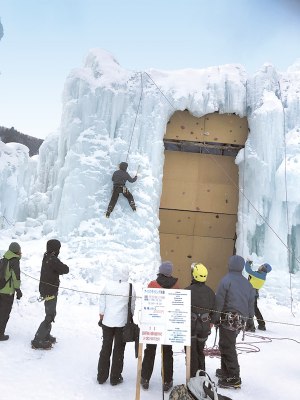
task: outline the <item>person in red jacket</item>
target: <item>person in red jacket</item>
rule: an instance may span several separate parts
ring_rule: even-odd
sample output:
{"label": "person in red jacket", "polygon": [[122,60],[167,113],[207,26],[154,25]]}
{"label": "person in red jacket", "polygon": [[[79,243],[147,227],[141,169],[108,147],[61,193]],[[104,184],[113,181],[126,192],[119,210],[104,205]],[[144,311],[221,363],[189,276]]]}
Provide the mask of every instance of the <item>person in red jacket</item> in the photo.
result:
{"label": "person in red jacket", "polygon": [[[156,288],[177,289],[179,288],[177,284],[178,279],[172,276],[173,269],[173,265],[170,261],[166,261],[161,264],[159,268],[159,272],[156,280],[151,281],[148,285],[149,288]],[[149,382],[151,378],[154,366],[157,344],[147,344],[144,352],[144,356],[142,364],[141,379],[141,385],[146,391],[149,387]],[[172,345],[162,345],[163,359],[163,365],[164,377],[163,388],[164,392],[168,392],[172,388],[173,384],[173,356]]]}

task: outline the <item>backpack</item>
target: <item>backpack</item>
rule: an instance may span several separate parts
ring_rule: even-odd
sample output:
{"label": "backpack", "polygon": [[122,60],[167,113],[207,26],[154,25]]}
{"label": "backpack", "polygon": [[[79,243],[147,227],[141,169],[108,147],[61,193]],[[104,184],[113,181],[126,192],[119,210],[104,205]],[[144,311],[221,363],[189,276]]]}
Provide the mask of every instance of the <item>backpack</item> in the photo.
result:
{"label": "backpack", "polygon": [[207,373],[202,370],[201,373],[205,373],[205,376],[199,375],[201,370],[198,370],[195,377],[191,378],[190,379],[187,385],[178,385],[174,387],[170,394],[169,400],[232,400],[228,397],[217,393],[216,386]]}
{"label": "backpack", "polygon": [[8,264],[8,260],[4,258],[3,257],[0,261],[0,290],[4,288],[6,285],[9,279],[7,280],[5,279],[6,269]]}

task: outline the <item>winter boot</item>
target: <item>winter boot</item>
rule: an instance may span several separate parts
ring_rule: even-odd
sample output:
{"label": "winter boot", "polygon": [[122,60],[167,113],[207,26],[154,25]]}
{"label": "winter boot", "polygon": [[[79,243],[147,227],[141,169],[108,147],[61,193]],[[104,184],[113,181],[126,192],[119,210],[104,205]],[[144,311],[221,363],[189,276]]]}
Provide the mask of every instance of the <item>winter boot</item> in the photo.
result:
{"label": "winter boot", "polygon": [[266,329],[265,325],[261,324],[259,326],[258,324],[258,329],[264,331],[266,331]]}
{"label": "winter boot", "polygon": [[223,370],[220,368],[216,369],[216,370],[215,374],[217,378],[224,378],[226,375],[224,371],[225,370]]}
{"label": "winter boot", "polygon": [[112,386],[115,386],[122,383],[123,382],[123,378],[121,374],[120,377],[116,380],[114,380],[110,382]]}
{"label": "winter boot", "polygon": [[163,390],[164,392],[168,392],[173,386],[173,380],[170,382],[165,382],[163,385]]}
{"label": "winter boot", "polygon": [[2,334],[1,336],[0,334],[0,341],[7,341],[9,339],[9,335]]}
{"label": "winter boot", "polygon": [[148,390],[149,388],[149,380],[142,377],[141,378],[141,383],[142,387],[144,390]]}
{"label": "winter boot", "polygon": [[223,377],[225,378],[220,378],[218,381],[218,386],[222,388],[240,388],[241,386],[241,378],[239,377]]}
{"label": "winter boot", "polygon": [[48,350],[52,348],[52,343],[48,340],[49,341],[45,340],[44,341],[35,339],[31,341],[31,345],[33,349],[37,349]]}
{"label": "winter boot", "polygon": [[106,382],[106,378],[104,381],[98,374],[97,376],[97,380],[99,384],[103,384]]}
{"label": "winter boot", "polygon": [[50,334],[49,335],[47,338],[47,342],[48,340],[51,344],[55,344],[57,341],[55,337]]}
{"label": "winter boot", "polygon": [[112,208],[109,206],[105,215],[106,215],[106,218],[109,218],[112,211]]}
{"label": "winter boot", "polygon": [[136,212],[136,206],[134,202],[130,202],[130,206],[134,212],[135,210]]}
{"label": "winter boot", "polygon": [[247,321],[245,331],[251,332],[255,332],[255,327],[254,323],[253,318],[249,318]]}

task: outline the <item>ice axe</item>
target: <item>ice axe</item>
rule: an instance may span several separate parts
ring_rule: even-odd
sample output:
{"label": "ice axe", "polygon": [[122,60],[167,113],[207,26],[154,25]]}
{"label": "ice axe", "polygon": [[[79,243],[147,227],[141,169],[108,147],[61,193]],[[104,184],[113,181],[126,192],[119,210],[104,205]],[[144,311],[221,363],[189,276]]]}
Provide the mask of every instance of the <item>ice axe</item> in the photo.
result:
{"label": "ice axe", "polygon": [[140,166],[139,164],[135,175],[136,177],[138,175],[138,171],[139,171]]}

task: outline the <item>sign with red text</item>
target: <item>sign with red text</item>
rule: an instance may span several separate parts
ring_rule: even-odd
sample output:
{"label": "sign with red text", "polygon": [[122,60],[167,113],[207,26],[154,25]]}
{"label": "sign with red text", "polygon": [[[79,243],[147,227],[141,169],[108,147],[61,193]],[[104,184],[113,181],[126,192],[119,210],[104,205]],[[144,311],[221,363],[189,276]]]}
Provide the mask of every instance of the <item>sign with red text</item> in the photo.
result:
{"label": "sign with red text", "polygon": [[169,345],[178,344],[190,346],[191,304],[191,294],[190,290],[184,290],[157,288],[144,288],[142,298],[142,307],[140,331],[140,342],[151,344],[167,344]]}

